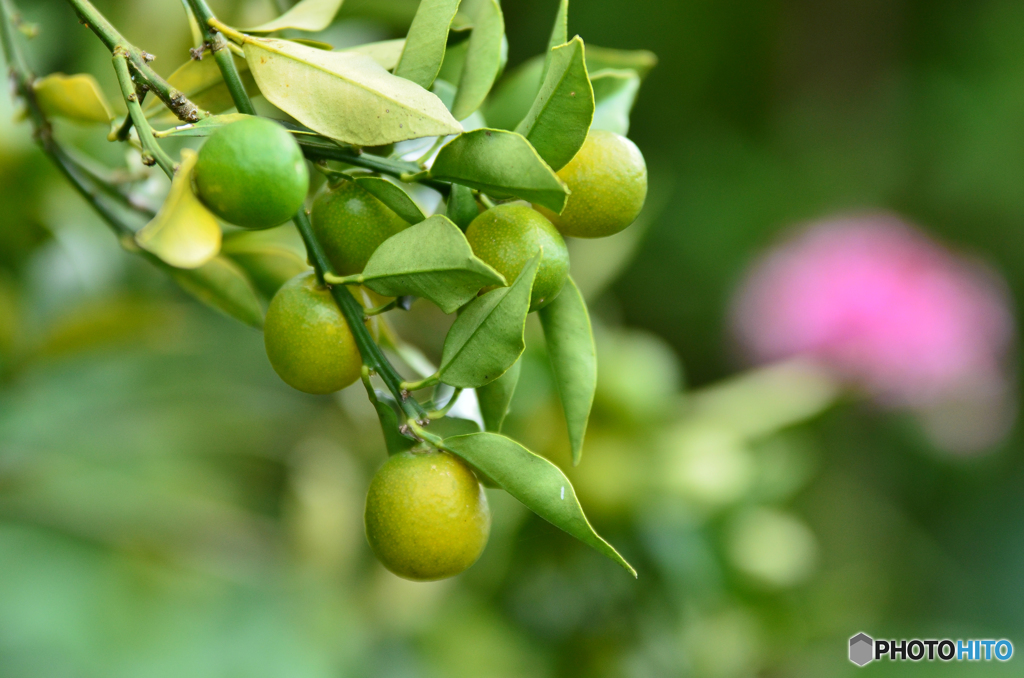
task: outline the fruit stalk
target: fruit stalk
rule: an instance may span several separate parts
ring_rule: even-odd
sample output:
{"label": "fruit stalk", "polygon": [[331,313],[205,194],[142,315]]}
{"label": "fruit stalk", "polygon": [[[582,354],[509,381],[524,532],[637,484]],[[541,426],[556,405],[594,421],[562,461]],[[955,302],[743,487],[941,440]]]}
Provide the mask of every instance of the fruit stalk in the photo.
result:
{"label": "fruit stalk", "polygon": [[174,162],[170,157],[160,146],[153,135],[153,131],[141,108],[139,94],[132,79],[128,64],[129,58],[122,46],[116,46],[113,53],[113,66],[118,79],[122,94],[144,150],[153,159],[149,162],[144,154],[143,162],[149,164],[156,163],[169,177],[173,177],[175,170]]}
{"label": "fruit stalk", "polygon": [[[417,401],[403,392],[401,376],[397,373],[370,334],[366,326],[364,309],[344,285],[329,285],[332,296],[345,318],[356,341],[364,364],[379,376],[400,405],[405,413],[413,422],[426,420],[427,416],[425,411]],[[306,246],[308,255],[319,282],[326,285],[324,275],[334,273],[321,245],[316,239],[308,216],[304,209],[300,209],[294,220]]]}

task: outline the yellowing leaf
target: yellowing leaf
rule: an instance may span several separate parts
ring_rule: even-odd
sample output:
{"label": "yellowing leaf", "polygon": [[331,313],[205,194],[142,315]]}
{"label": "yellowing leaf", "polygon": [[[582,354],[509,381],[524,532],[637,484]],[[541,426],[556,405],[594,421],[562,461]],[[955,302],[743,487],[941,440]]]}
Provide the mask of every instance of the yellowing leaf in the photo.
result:
{"label": "yellowing leaf", "polygon": [[56,73],[35,81],[34,88],[37,101],[46,115],[66,118],[82,122],[108,124],[114,116],[95,78],[87,74],[67,75]]}
{"label": "yellowing leaf", "polygon": [[155,218],[136,234],[135,239],[138,245],[172,266],[185,269],[198,268],[217,255],[221,244],[221,230],[215,217],[193,194],[191,186],[191,173],[198,156],[191,149],[182,149],[182,162],[174,178],[167,198]]}
{"label": "yellowing leaf", "polygon": [[348,51],[326,52],[287,41],[263,38],[247,38],[244,47],[245,54],[260,90],[269,101],[311,129],[330,138],[358,146],[377,146],[419,137],[457,134],[463,129],[437,97],[414,83],[390,74],[368,55]]}
{"label": "yellowing leaf", "polygon": [[268,33],[285,29],[293,29],[311,32],[318,32],[327,28],[332,22],[344,0],[302,0],[276,19],[258,26],[240,30],[251,33]]}

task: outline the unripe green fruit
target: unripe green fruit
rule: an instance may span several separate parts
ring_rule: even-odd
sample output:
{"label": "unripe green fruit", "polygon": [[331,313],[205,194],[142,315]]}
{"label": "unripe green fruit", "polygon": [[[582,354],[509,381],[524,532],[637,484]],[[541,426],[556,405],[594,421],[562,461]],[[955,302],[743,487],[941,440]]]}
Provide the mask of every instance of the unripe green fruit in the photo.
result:
{"label": "unripe green fruit", "polygon": [[505,277],[506,281],[511,285],[528,262],[538,251],[543,250],[532,293],[530,310],[535,311],[550,303],[558,294],[564,285],[569,271],[569,256],[564,240],[548,219],[525,204],[508,203],[496,206],[482,213],[473,220],[466,232],[466,236],[476,256],[491,266]]}
{"label": "unripe green fruit", "polygon": [[340,275],[351,275],[360,273],[375,250],[387,239],[408,227],[408,223],[378,199],[354,182],[344,180],[334,186],[326,184],[317,192],[312,205],[310,217],[313,229],[336,273]]}
{"label": "unripe green fruit", "polygon": [[349,326],[328,291],[318,286],[315,276],[311,272],[298,275],[283,286],[274,296],[269,306],[264,325],[265,348],[272,367],[285,382],[298,390],[314,394],[325,394],[340,390],[355,382],[361,375],[362,362],[358,348]]}
{"label": "unripe green fruit", "polygon": [[560,216],[542,206],[536,208],[545,214],[563,235],[581,238],[600,238],[618,233],[634,222],[643,207],[647,191],[647,171],[643,155],[631,140],[613,132],[601,130],[591,130],[583,146],[574,158],[557,173],[572,191]]}
{"label": "unripe green fruit", "polygon": [[476,562],[486,545],[490,528],[490,513],[485,493],[473,472],[460,460],[444,451],[405,452],[392,456],[375,474],[368,490],[364,518],[368,542],[381,563],[396,575],[412,580],[425,581],[441,579],[459,574]]}
{"label": "unripe green fruit", "polygon": [[291,135],[281,125],[264,118],[252,117],[226,126],[214,132],[201,147],[193,174],[197,195],[210,210],[226,221],[245,228],[260,229],[277,226],[292,218],[301,207],[308,191],[309,174],[301,149]]}

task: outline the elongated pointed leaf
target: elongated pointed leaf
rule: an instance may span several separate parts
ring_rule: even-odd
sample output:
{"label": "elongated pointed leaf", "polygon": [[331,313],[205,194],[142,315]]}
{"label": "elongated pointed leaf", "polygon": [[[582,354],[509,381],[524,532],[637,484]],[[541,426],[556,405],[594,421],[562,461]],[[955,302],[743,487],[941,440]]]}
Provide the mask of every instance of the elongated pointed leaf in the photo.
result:
{"label": "elongated pointed leaf", "polygon": [[109,123],[114,117],[111,108],[94,77],[87,74],[65,75],[57,72],[37,80],[33,84],[36,99],[43,111],[49,116],[61,117],[79,122],[105,124]]}
{"label": "elongated pointed leaf", "polygon": [[629,69],[635,71],[642,81],[656,65],[658,60],[655,54],[646,50],[624,50],[600,47],[588,44],[587,53],[587,63],[588,71],[594,73],[606,69]]}
{"label": "elongated pointed leaf", "polygon": [[412,225],[423,221],[427,218],[419,207],[401,187],[381,177],[367,176],[352,177],[357,184],[372,194],[406,221]]}
{"label": "elongated pointed leaf", "polygon": [[192,192],[191,174],[198,157],[192,149],[183,149],[181,164],[173,179],[170,191],[163,205],[153,220],[135,235],[136,243],[165,262],[178,268],[198,268],[216,256],[220,248],[222,235],[217,219],[199,200]]}
{"label": "elongated pointed leaf", "polygon": [[469,39],[465,61],[460,74],[458,89],[452,108],[452,115],[459,120],[463,120],[479,108],[486,98],[499,74],[507,58],[507,44],[504,40],[504,20],[500,6],[496,0],[482,0],[474,16],[474,25]]}
{"label": "elongated pointed leaf", "polygon": [[624,136],[628,133],[631,113],[640,85],[640,78],[635,71],[626,69],[606,69],[591,75],[591,82],[594,90],[595,106],[594,118],[590,128],[612,131]]}
{"label": "elongated pointed leaf", "polygon": [[596,533],[584,514],[571,483],[558,467],[509,438],[493,433],[476,433],[444,439],[442,447],[459,457],[521,502],[536,514],[614,561],[635,577],[637,572],[611,545]]}
{"label": "elongated pointed leaf", "polygon": [[517,360],[501,377],[482,387],[476,389],[477,398],[486,431],[500,432],[505,419],[518,382],[521,370],[521,360]]}
{"label": "elongated pointed leaf", "polygon": [[445,313],[452,313],[475,297],[481,288],[506,284],[502,276],[475,256],[463,233],[447,217],[436,215],[389,238],[372,255],[359,279],[360,283],[380,294],[394,297],[408,295],[423,297],[433,302]]}
{"label": "elongated pointed leaf", "polygon": [[[201,60],[188,60],[168,77],[168,83],[187,97],[201,110],[217,114],[234,107],[234,103],[215,59],[210,56]],[[148,117],[152,118],[156,125],[173,124],[179,119],[164,106],[162,100],[151,94],[147,99],[144,109]],[[252,74],[245,60],[234,56],[235,64],[247,93],[253,96],[259,92]]]}
{"label": "elongated pointed leaf", "polygon": [[569,0],[560,0],[558,9],[549,39],[547,49],[544,56],[544,63],[540,80],[542,83],[550,67],[552,59],[552,50],[559,46],[568,42],[568,8]]}
{"label": "elongated pointed leaf", "polygon": [[269,101],[309,128],[330,138],[360,146],[377,146],[419,137],[456,134],[463,130],[437,97],[416,84],[390,74],[370,57],[356,52],[327,52],[281,40],[247,38],[244,47],[246,57],[260,90]]}
{"label": "elongated pointed leaf", "polygon": [[527,140],[523,136],[513,132],[484,128],[459,135],[440,150],[430,170],[432,177],[476,188],[497,197],[517,197],[549,208],[560,214],[568,195],[568,189]]}
{"label": "elongated pointed leaf", "polygon": [[584,143],[594,115],[594,94],[586,68],[583,42],[577,35],[573,40],[552,50],[550,66],[532,107],[514,131],[525,136],[553,170],[557,171],[570,161]]}
{"label": "elongated pointed leaf", "polygon": [[263,311],[256,293],[247,277],[239,267],[225,257],[218,256],[199,268],[191,269],[178,269],[159,262],[180,287],[203,303],[248,325],[258,328],[263,326]]}
{"label": "elongated pointed leaf", "polygon": [[504,374],[518,359],[525,348],[524,334],[526,318],[529,311],[530,297],[540,258],[539,253],[523,269],[516,281],[509,287],[495,289],[474,300],[463,310],[450,329],[444,343],[439,377],[442,382],[456,387],[477,388],[487,384]]}
{"label": "elongated pointed leaf", "polygon": [[446,216],[450,219],[464,232],[469,225],[479,214],[479,208],[470,188],[459,184],[453,184],[447,200],[446,211]]}
{"label": "elongated pointed leaf", "polygon": [[566,420],[572,452],[573,465],[580,464],[583,444],[597,383],[597,368],[596,349],[590,320],[585,301],[573,280],[569,278],[559,295],[549,304],[539,311],[549,357]]}
{"label": "elongated pointed leaf", "polygon": [[236,231],[225,236],[221,250],[222,255],[228,257],[243,269],[257,290],[267,299],[271,299],[283,284],[297,275],[310,269],[305,254],[301,249],[301,239],[298,248],[283,232],[291,226],[286,226],[263,231]]}
{"label": "elongated pointed leaf", "polygon": [[241,30],[250,33],[268,33],[285,29],[293,29],[311,32],[317,32],[322,31],[330,25],[343,3],[343,0],[301,0],[278,18],[258,26]]}
{"label": "elongated pointed leaf", "polygon": [[397,65],[402,53],[404,49],[405,41],[404,37],[397,39],[368,43],[350,48],[344,51],[360,53],[370,57],[386,70],[393,71]]}
{"label": "elongated pointed leaf", "polygon": [[395,68],[395,75],[411,81],[426,89],[430,87],[437,75],[444,59],[449,30],[459,5],[459,0],[421,0],[407,35],[403,51]]}

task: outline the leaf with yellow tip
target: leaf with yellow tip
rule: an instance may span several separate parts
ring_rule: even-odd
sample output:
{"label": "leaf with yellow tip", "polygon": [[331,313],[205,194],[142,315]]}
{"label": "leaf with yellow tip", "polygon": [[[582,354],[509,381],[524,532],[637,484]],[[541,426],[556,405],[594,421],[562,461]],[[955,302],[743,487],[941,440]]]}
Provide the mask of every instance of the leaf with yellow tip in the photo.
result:
{"label": "leaf with yellow tip", "polygon": [[220,248],[222,235],[218,221],[193,193],[191,185],[191,174],[198,156],[191,149],[182,149],[182,163],[175,175],[167,198],[155,218],[136,234],[135,239],[138,245],[172,266],[187,269],[198,268],[216,256]]}

